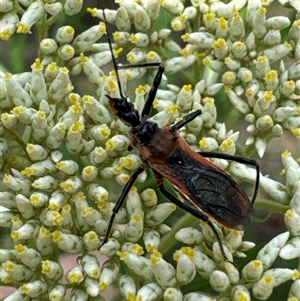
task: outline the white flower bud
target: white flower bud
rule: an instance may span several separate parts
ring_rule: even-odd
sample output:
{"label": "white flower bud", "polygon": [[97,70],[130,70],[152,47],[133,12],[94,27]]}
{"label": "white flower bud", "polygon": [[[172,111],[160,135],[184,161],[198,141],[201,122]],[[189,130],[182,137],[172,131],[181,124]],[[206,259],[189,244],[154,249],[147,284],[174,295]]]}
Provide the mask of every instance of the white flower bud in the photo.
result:
{"label": "white flower bud", "polygon": [[231,300],[234,301],[251,301],[251,297],[249,292],[247,288],[245,286],[241,285],[237,285],[232,288],[231,294],[233,299]]}
{"label": "white flower bud", "polygon": [[119,286],[121,293],[126,299],[127,300],[135,300],[136,294],[136,286],[134,280],[128,275],[122,275],[119,280]]}
{"label": "white flower bud", "polygon": [[80,53],[81,65],[84,72],[88,78],[89,82],[94,86],[98,86],[100,83],[103,72],[100,68],[100,67],[96,65],[98,59],[97,55],[94,55],[94,59],[86,56],[82,53]]}
{"label": "white flower bud", "polygon": [[245,27],[243,18],[238,14],[236,14],[232,19],[229,30],[230,40],[234,42],[239,41],[243,39],[245,35]]}
{"label": "white flower bud", "polygon": [[258,39],[262,39],[266,33],[267,32],[266,25],[266,12],[267,12],[266,8],[262,7],[259,7],[253,15],[252,26],[253,24],[253,32],[257,40]]}
{"label": "white flower bud", "polygon": [[181,249],[184,253],[188,255],[195,265],[197,271],[200,275],[206,279],[208,279],[210,274],[216,269],[216,265],[215,262],[206,255],[202,253],[201,252],[188,247],[182,247]]}
{"label": "white flower bud", "polygon": [[3,0],[1,3],[1,13],[4,13],[9,12],[13,10],[13,3],[11,1],[7,0]]}
{"label": "white flower bud", "polygon": [[62,278],[64,273],[62,266],[58,263],[54,261],[47,260],[43,260],[45,261],[42,261],[41,269],[41,273],[46,277],[51,280],[56,282]]}
{"label": "white flower bud", "polygon": [[20,229],[11,232],[11,238],[14,240],[18,240],[25,239],[27,240],[37,235],[37,234],[39,230],[39,225],[37,221],[38,220],[30,220],[19,228]]}
{"label": "white flower bud", "polygon": [[282,122],[286,120],[292,116],[295,112],[295,108],[290,106],[286,106],[282,107],[278,107],[273,113],[273,116],[274,120],[278,122]]}
{"label": "white flower bud", "polygon": [[290,209],[285,212],[284,219],[286,226],[293,236],[299,236],[300,234],[300,215],[297,213],[296,213],[294,209]]}
{"label": "white flower bud", "polygon": [[[0,36],[1,40],[8,40],[12,34],[16,31],[16,27],[19,20],[18,16],[16,13],[10,12],[2,15],[2,17],[0,21]],[[8,2],[12,3],[11,1]]]}
{"label": "white flower bud", "polygon": [[136,242],[140,239],[143,234],[143,224],[144,226],[143,219],[143,214],[139,213],[132,213],[129,222],[126,226],[124,233],[124,237],[127,238],[125,239],[131,242]]}
{"label": "white flower bud", "polygon": [[123,167],[124,167],[129,170],[136,170],[141,164],[141,160],[139,156],[132,154],[130,154],[125,157],[121,157],[119,160],[120,165]]}
{"label": "white flower bud", "polygon": [[206,296],[198,293],[189,293],[185,295],[184,294],[183,301],[212,301],[211,297]]}
{"label": "white flower bud", "polygon": [[266,20],[266,23],[267,27],[273,30],[279,30],[279,31],[283,29],[288,27],[290,24],[290,19],[288,17],[280,16],[274,16],[276,17],[271,17]]}
{"label": "white flower bud", "polygon": [[139,275],[148,279],[155,279],[152,268],[150,265],[150,260],[147,258],[143,257],[139,255],[126,252],[122,252],[118,251],[117,254],[120,258],[120,260],[124,261],[127,266],[131,269],[138,275]]}
{"label": "white flower bud", "polygon": [[70,45],[68,44],[66,44],[64,45],[60,47],[59,47],[58,51],[58,55],[61,60],[69,60],[74,56],[75,52],[74,48]]}
{"label": "white flower bud", "polygon": [[32,279],[34,274],[32,270],[24,265],[22,264],[17,264],[11,261],[7,261],[2,263],[2,266],[5,272],[7,272],[11,278],[12,281],[22,282],[26,282],[31,280]]}
{"label": "white flower bud", "polygon": [[293,238],[289,241],[287,242],[285,246],[283,246],[279,253],[279,256],[284,259],[287,260],[293,259],[295,258],[299,258],[300,254],[300,240],[299,236]]}
{"label": "white flower bud", "polygon": [[120,266],[118,262],[112,259],[105,261],[101,268],[101,272],[100,274],[99,285],[100,291],[103,291],[108,289],[108,288],[116,278],[118,275]]}
{"label": "white flower bud", "polygon": [[265,45],[268,46],[272,46],[280,43],[281,41],[281,35],[279,30],[269,30],[265,36],[264,36],[263,40]]}
{"label": "white flower bud", "polygon": [[82,8],[83,0],[66,0],[66,2],[64,4],[64,10],[65,14],[70,16],[75,15],[80,12],[80,11]]}
{"label": "white flower bud", "polygon": [[158,231],[156,230],[149,230],[144,232],[143,237],[144,244],[148,252],[153,252],[159,246],[160,242],[160,235]]}
{"label": "white flower bud", "polygon": [[18,25],[17,33],[31,33],[31,29],[32,25],[39,21],[42,17],[44,13],[44,5],[43,1],[39,0],[32,2],[23,15]]}
{"label": "white flower bud", "polygon": [[64,123],[58,122],[60,123],[55,124],[53,128],[50,131],[46,141],[47,141],[47,145],[52,149],[58,149],[61,144],[64,138],[66,130],[66,127]]}
{"label": "white flower bud", "polygon": [[99,282],[98,279],[90,278],[89,276],[85,276],[84,281],[84,287],[89,296],[95,297],[99,296],[100,292]]}
{"label": "white flower bud", "polygon": [[260,131],[264,131],[269,129],[273,127],[274,123],[271,117],[272,116],[266,115],[262,115],[264,116],[259,117],[256,122],[256,126]]}
{"label": "white flower bud", "polygon": [[171,264],[164,260],[161,253],[160,253],[156,250],[154,250],[150,256],[151,266],[153,270],[156,279],[158,283],[162,286],[173,286],[176,284],[176,280],[175,275],[176,272],[174,268]]}
{"label": "white flower bud", "polygon": [[[110,131],[106,124],[109,124],[112,120],[110,112],[99,102],[93,97],[88,95],[84,95],[82,99],[86,106],[86,110],[89,115],[93,120],[95,123],[99,123],[100,124],[99,128],[97,127],[93,130],[94,136],[96,133],[94,132],[99,129],[101,134],[99,135],[103,136],[103,138],[107,139],[110,134]],[[96,135],[94,138],[99,136]]]}
{"label": "white flower bud", "polygon": [[176,278],[180,283],[185,284],[190,283],[194,278],[196,274],[196,269],[194,264],[190,257],[186,254],[185,253],[181,254],[179,253],[181,252],[176,252],[173,257],[177,261],[176,272]]}
{"label": "white flower bud", "polygon": [[28,109],[31,108],[33,102],[28,93],[18,81],[14,80],[14,79],[12,75],[13,74],[7,73],[4,78],[6,93],[10,98],[16,107],[10,112],[16,115],[21,122],[26,122],[26,124],[30,124],[31,121],[28,118],[28,114],[31,118],[32,113],[36,111],[33,109]]}
{"label": "white flower bud", "polygon": [[48,285],[44,282],[40,280],[35,280],[35,281],[24,284],[20,287],[21,290],[25,295],[30,297],[31,298],[36,298],[40,297],[46,293],[48,289]]}
{"label": "white flower bud", "polygon": [[157,300],[161,298],[163,294],[163,290],[162,289],[158,284],[154,283],[150,283],[148,284],[147,284],[141,288],[139,290],[136,295],[136,300],[143,301],[153,301]]}
{"label": "white flower bud", "polygon": [[17,194],[15,198],[16,205],[19,211],[25,219],[29,219],[34,217],[36,213],[36,211],[34,207],[32,205],[29,199],[27,198],[22,194]]}
{"label": "white flower bud", "polygon": [[263,263],[264,269],[266,269],[270,267],[276,259],[279,253],[281,248],[285,245],[287,241],[289,236],[289,232],[285,232],[278,235],[268,242],[258,253],[256,259],[259,260]]}
{"label": "white flower bud", "polygon": [[[88,231],[90,232],[85,233],[83,237],[83,243],[85,248],[89,251],[93,251],[98,249],[100,245],[100,240],[97,234],[93,231]],[[117,247],[116,249],[118,249]],[[110,256],[109,254],[108,256]],[[114,253],[115,255],[115,252]]]}
{"label": "white flower bud", "polygon": [[52,82],[49,88],[48,94],[50,99],[49,102],[53,104],[53,103],[57,103],[61,101],[66,94],[71,91],[73,87],[72,87],[70,83],[69,72],[67,68],[65,67],[61,67],[63,68],[59,68],[59,72],[55,79]]}
{"label": "white flower bud", "polygon": [[231,284],[236,284],[240,279],[239,272],[235,265],[230,262],[226,262],[224,263],[225,271],[228,277]]}
{"label": "white flower bud", "polygon": [[56,163],[56,168],[57,168],[61,171],[68,175],[72,175],[76,173],[79,169],[79,167],[77,163],[75,161],[71,160],[65,160]]}
{"label": "white flower bud", "polygon": [[106,150],[108,153],[109,154],[116,151],[122,151],[126,149],[129,145],[129,138],[124,135],[115,135],[105,143],[106,149]]}
{"label": "white flower bud", "polygon": [[59,186],[67,193],[70,194],[74,194],[80,190],[83,184],[80,178],[78,177],[72,176],[74,177],[70,177],[66,179],[65,180],[65,181],[60,182]]}
{"label": "white flower bud", "polygon": [[100,265],[97,258],[93,255],[87,254],[80,259],[80,264],[81,264],[86,275],[87,275],[92,278],[97,279],[99,278],[100,274]]}
{"label": "white flower bud", "polygon": [[63,10],[62,3],[56,2],[54,3],[45,3],[44,7],[46,12],[53,16],[57,16],[61,14],[62,14]]}
{"label": "white flower bud", "polygon": [[223,272],[219,270],[216,270],[212,272],[209,278],[209,282],[212,287],[215,291],[220,292],[224,291],[229,287],[230,283],[228,278],[226,274]]}
{"label": "white flower bud", "polygon": [[74,32],[75,32],[73,27],[69,26],[63,26],[58,29],[55,37],[56,41],[61,44],[66,44],[71,42],[74,36]]}
{"label": "white flower bud", "polygon": [[54,54],[57,51],[58,47],[58,46],[55,40],[54,39],[46,38],[47,39],[43,39],[40,43],[40,49],[43,54],[48,55]]}
{"label": "white flower bud", "polygon": [[28,267],[34,270],[35,269],[39,266],[40,263],[42,258],[40,254],[34,249],[30,248],[27,248],[27,246],[19,244],[17,245],[15,245],[14,248],[16,252],[15,254],[18,259],[24,264]]}
{"label": "white flower bud", "polygon": [[176,288],[170,287],[168,287],[164,292],[163,296],[163,300],[166,301],[182,301],[183,296],[181,290]]}
{"label": "white flower bud", "polygon": [[[103,255],[110,256],[110,257],[115,255],[120,249],[120,244],[118,240],[112,237],[111,237],[108,242],[103,245],[100,249],[100,251]],[[113,234],[115,236],[116,236],[114,232]],[[106,226],[105,231],[107,228]]]}
{"label": "white flower bud", "polygon": [[163,0],[165,1],[160,1],[162,2],[161,5],[167,10],[174,15],[177,15],[183,12],[184,8],[184,6],[180,0]]}
{"label": "white flower bud", "polygon": [[2,114],[1,115],[1,120],[4,126],[9,129],[13,129],[17,124],[18,120],[17,116],[13,115],[15,114],[4,113]]}
{"label": "white flower bud", "polygon": [[95,166],[89,165],[91,166],[87,166],[82,170],[82,174],[81,175],[83,180],[88,182],[92,182],[97,178],[98,174],[98,170]]}
{"label": "white flower bud", "polygon": [[152,189],[145,189],[141,194],[141,198],[143,206],[143,207],[148,208],[152,208],[157,205],[157,200],[158,202],[157,196],[154,190]]}
{"label": "white flower bud", "polygon": [[175,238],[179,241],[184,243],[185,244],[191,245],[198,244],[203,241],[203,238],[202,233],[194,228],[190,227],[186,228],[184,228],[179,230],[175,235]]}
{"label": "white flower bud", "polygon": [[[73,42],[73,46],[77,52],[82,52],[89,51],[91,47],[96,41],[100,39],[105,32],[106,30],[104,23],[101,22],[99,25],[96,25],[91,27],[87,30],[77,36]],[[75,0],[70,0],[73,1]]]}
{"label": "white flower bud", "polygon": [[167,218],[172,212],[176,210],[176,206],[174,204],[170,203],[164,203],[157,205],[153,210],[149,210],[146,214],[145,217],[145,226],[147,227],[151,227],[155,226],[159,224]]}
{"label": "white flower bud", "polygon": [[[131,26],[129,17],[127,11],[125,7],[119,7],[117,10],[115,18],[116,26],[119,31],[130,32]],[[114,38],[115,42],[117,41]]]}
{"label": "white flower bud", "polygon": [[229,90],[228,90],[227,94],[232,104],[240,113],[244,114],[248,114],[250,110],[249,105],[240,97],[231,89]]}
{"label": "white flower bud", "polygon": [[264,176],[260,178],[260,185],[270,196],[274,201],[279,202],[282,204],[288,204],[289,202],[289,198],[288,193],[286,189],[286,186],[278,182],[267,177]]}
{"label": "white flower bud", "polygon": [[84,279],[84,273],[82,267],[78,266],[74,266],[67,272],[66,277],[67,281],[71,284],[77,284],[81,283]]}
{"label": "white flower bud", "polygon": [[272,293],[273,291],[273,282],[274,280],[272,276],[266,275],[254,284],[252,291],[255,297],[261,300],[267,300]]}
{"label": "white flower bud", "polygon": [[295,280],[292,284],[290,288],[289,295],[289,299],[287,299],[291,301],[295,300],[300,299],[300,279],[296,279],[298,280]]}
{"label": "white flower bud", "polygon": [[225,62],[226,65],[229,70],[234,71],[238,70],[240,67],[240,61],[238,60],[234,60],[234,59],[230,57],[226,57],[224,62]]}
{"label": "white flower bud", "polygon": [[191,55],[185,56],[175,57],[167,60],[165,63],[165,71],[168,73],[173,74],[183,70],[191,65],[195,62],[196,58],[193,54],[189,54]]}
{"label": "white flower bud", "polygon": [[231,50],[233,56],[237,59],[244,59],[246,57],[247,53],[247,49],[246,45],[242,42],[238,41],[238,42],[233,43]]}
{"label": "white flower bud", "polygon": [[263,265],[261,261],[259,260],[253,260],[251,261],[245,265],[242,271],[242,275],[244,279],[248,282],[255,282],[259,280],[260,279],[263,272]]}
{"label": "white flower bud", "polygon": [[[279,60],[285,56],[292,50],[292,46],[286,42],[285,44],[278,44],[270,48],[268,48],[263,51],[263,55],[265,55],[268,59],[270,63],[273,63]],[[291,78],[289,79],[294,79],[292,78]]]}
{"label": "white flower bud", "polygon": [[93,151],[91,152],[89,156],[91,164],[98,165],[99,165],[104,162],[107,158],[108,155],[107,154],[106,150],[101,147],[95,147]]}
{"label": "white flower bud", "polygon": [[53,243],[51,234],[49,230],[42,226],[39,231],[36,241],[36,247],[37,249],[43,257],[46,257],[50,255],[53,251]]}
{"label": "white flower bud", "polygon": [[69,253],[76,254],[82,251],[83,248],[82,239],[81,237],[75,235],[62,233],[61,231],[54,231],[52,234],[53,241],[57,243],[57,244],[60,249]]}
{"label": "white flower bud", "polygon": [[48,151],[42,146],[38,144],[32,144],[28,143],[26,146],[26,151],[29,156],[31,160],[36,161],[40,161],[46,159],[46,158],[48,155]]}

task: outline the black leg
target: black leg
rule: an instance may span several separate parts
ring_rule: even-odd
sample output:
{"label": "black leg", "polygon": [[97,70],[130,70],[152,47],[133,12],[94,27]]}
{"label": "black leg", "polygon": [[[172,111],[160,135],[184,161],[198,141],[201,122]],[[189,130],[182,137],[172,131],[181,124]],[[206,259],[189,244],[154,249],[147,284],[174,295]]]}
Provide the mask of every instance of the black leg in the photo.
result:
{"label": "black leg", "polygon": [[244,164],[248,165],[253,166],[256,168],[256,173],[257,171],[255,186],[253,196],[251,201],[252,205],[252,207],[257,196],[259,184],[260,172],[260,168],[258,164],[255,160],[237,156],[233,155],[224,154],[220,153],[210,152],[199,152],[200,155],[204,157],[217,158],[233,161]]}
{"label": "black leg", "polygon": [[171,126],[171,132],[174,132],[175,130],[179,130],[179,129],[187,124],[198,116],[201,115],[201,110],[197,110],[190,113],[183,117],[183,119],[179,122]]}
{"label": "black leg", "polygon": [[129,192],[131,188],[134,184],[138,176],[138,175],[145,169],[141,167],[135,171],[131,176],[127,183],[125,185],[120,196],[113,209],[112,215],[109,222],[104,239],[99,249],[108,241],[112,227],[115,217],[119,210],[122,206],[125,200],[125,199]]}
{"label": "black leg", "polygon": [[147,96],[146,103],[145,101],[144,107],[141,114],[141,120],[144,121],[148,119],[152,106],[154,100],[159,86],[161,82],[163,73],[164,73],[164,69],[163,65],[159,64],[158,67],[158,69],[153,81],[151,88]]}
{"label": "black leg", "polygon": [[208,216],[201,212],[183,203],[166,190],[164,187],[162,178],[158,177],[159,178],[156,178],[158,186],[159,189],[164,196],[177,206],[189,213],[202,220],[207,223],[212,230],[216,238],[220,248],[220,250],[225,261],[229,261],[225,253],[222,243],[221,239],[214,225],[210,220]]}

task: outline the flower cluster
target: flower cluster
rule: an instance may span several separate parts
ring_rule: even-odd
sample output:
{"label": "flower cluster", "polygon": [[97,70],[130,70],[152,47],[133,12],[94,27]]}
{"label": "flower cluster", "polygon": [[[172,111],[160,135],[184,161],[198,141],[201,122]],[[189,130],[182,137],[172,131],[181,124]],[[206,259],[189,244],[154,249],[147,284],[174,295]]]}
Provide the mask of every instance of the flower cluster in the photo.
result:
{"label": "flower cluster", "polygon": [[[73,18],[82,11],[83,1],[1,0],[0,38],[8,43],[12,37],[18,39],[18,34],[29,34],[34,30],[39,31],[39,44],[35,46],[37,56],[29,71],[18,73],[0,71],[0,142],[1,158],[0,226],[9,229],[11,246],[0,248],[0,285],[16,289],[3,300],[63,300],[67,294],[71,300],[105,300],[101,293],[115,284],[115,300],[142,301],[169,300],[197,301],[222,300],[247,301],[254,297],[261,301],[272,297],[273,289],[290,280],[288,301],[300,300],[300,273],[297,269],[273,266],[278,256],[284,260],[300,259],[300,166],[289,151],[282,152],[284,184],[261,174],[260,187],[269,195],[270,201],[257,200],[256,207],[281,212],[288,231],[275,236],[242,266],[235,266],[233,257],[245,259],[255,243],[243,240],[243,231],[225,230],[214,223],[229,262],[225,261],[212,229],[204,222],[194,229],[195,219],[188,214],[178,218],[172,228],[165,221],[177,209],[173,203],[159,201],[151,183],[144,184],[149,173],[143,171],[129,192],[124,205],[116,215],[110,240],[101,246],[116,201],[132,173],[140,167],[142,162],[137,152],[130,150],[129,127],[115,117],[109,106],[107,95],[114,97],[127,90],[134,108],[141,114],[151,83],[147,79],[155,77],[158,62],[165,67],[164,77],[153,104],[155,114],[150,118],[161,127],[180,120],[191,111],[199,109],[203,113],[181,129],[180,134],[194,150],[252,157],[254,152],[263,157],[270,141],[275,137],[283,141],[288,134],[293,144],[300,135],[300,6],[298,1],[249,0],[220,2],[216,1],[192,0],[189,7],[179,0],[119,0],[117,10],[105,10],[106,19],[118,29],[112,33],[114,57],[127,60],[134,68],[122,65],[108,73],[106,66],[112,59],[106,35],[102,9],[88,7],[87,13],[99,22],[83,31],[66,24],[50,32],[49,28],[67,15]],[[257,173],[251,166],[216,158],[213,162],[239,179],[254,184]],[[78,255],[77,265],[65,271],[59,260],[60,251]],[[242,145],[237,125],[241,115],[245,122],[246,143]],[[284,17],[278,7],[283,2],[288,8]],[[101,265],[97,256],[101,254],[107,257]],[[181,286],[195,288],[184,294]],[[169,252],[173,252],[173,261],[169,259]],[[133,85],[140,80],[144,85]]]}

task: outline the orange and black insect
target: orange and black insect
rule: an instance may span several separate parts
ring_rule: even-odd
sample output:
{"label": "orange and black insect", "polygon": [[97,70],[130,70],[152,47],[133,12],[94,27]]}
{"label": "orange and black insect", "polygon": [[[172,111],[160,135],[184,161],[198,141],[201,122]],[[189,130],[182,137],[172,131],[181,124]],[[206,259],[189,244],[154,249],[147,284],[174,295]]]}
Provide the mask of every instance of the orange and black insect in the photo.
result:
{"label": "orange and black insect", "polygon": [[[259,182],[259,166],[256,161],[241,157],[209,152],[202,152],[198,153],[192,150],[183,138],[179,135],[178,130],[201,114],[200,110],[193,111],[185,116],[180,122],[159,128],[155,122],[149,120],[150,111],[163,75],[164,69],[161,63],[132,65],[125,67],[129,68],[144,67],[157,67],[158,69],[141,114],[135,109],[122,92],[118,71],[122,67],[118,67],[113,52],[109,33],[107,30],[107,36],[117,80],[120,97],[115,99],[107,95],[112,112],[126,124],[131,127],[130,134],[131,141],[130,148],[138,150],[143,163],[131,176],[124,188],[113,210],[102,246],[108,241],[115,216],[123,204],[129,191],[142,171],[149,168],[153,171],[159,190],[166,198],[187,212],[208,223],[215,235],[224,259],[227,260],[219,235],[210,218],[212,218],[222,225],[231,229],[246,230],[250,225],[254,202],[257,195]],[[257,172],[254,194],[251,201],[237,183],[224,171],[204,157],[220,158],[254,166]],[[188,205],[182,202],[175,196],[165,189],[164,184],[165,179],[171,184],[187,199]],[[103,16],[106,26],[107,22],[103,0]]]}

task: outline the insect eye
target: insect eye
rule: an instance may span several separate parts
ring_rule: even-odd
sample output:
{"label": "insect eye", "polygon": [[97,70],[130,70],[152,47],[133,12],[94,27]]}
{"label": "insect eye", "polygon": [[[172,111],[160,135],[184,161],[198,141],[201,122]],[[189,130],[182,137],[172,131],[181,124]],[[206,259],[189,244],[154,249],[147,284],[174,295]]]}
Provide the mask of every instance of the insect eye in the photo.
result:
{"label": "insect eye", "polygon": [[160,155],[163,156],[164,156],[168,153],[165,151],[160,151]]}

